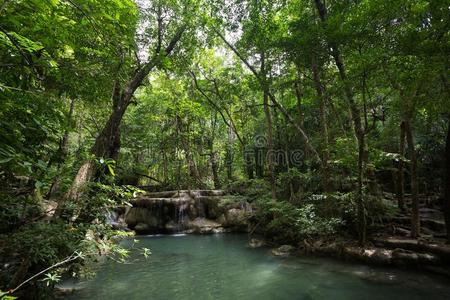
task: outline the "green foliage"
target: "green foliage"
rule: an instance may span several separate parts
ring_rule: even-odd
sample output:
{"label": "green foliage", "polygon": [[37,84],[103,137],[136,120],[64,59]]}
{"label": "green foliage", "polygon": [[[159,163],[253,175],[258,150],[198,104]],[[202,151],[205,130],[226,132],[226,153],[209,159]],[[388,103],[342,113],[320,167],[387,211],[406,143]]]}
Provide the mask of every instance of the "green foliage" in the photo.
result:
{"label": "green foliage", "polygon": [[238,206],[245,205],[245,203],[250,202],[253,200],[247,196],[238,195],[234,195],[232,196],[225,196],[221,197],[220,202],[219,200],[218,207],[220,208],[233,207]]}
{"label": "green foliage", "polygon": [[266,196],[270,193],[270,188],[267,181],[259,179],[244,179],[240,180],[236,180],[228,184],[227,189],[230,193],[240,194],[249,197],[252,201],[261,197]]}
{"label": "green foliage", "polygon": [[293,242],[308,238],[323,236],[328,236],[335,233],[343,224],[342,220],[338,218],[328,218],[318,215],[314,204],[308,204],[298,207],[288,202],[268,200],[260,200],[258,203],[258,213],[257,217],[264,227],[265,232],[272,236],[279,242]]}
{"label": "green foliage", "polygon": [[0,299],[5,300],[14,300],[18,298],[13,296],[8,295],[8,292],[3,292],[5,291],[0,290]]}
{"label": "green foliage", "polygon": [[[258,203],[256,219],[267,233],[279,240],[295,241],[343,232],[354,232],[358,221],[357,190],[362,185],[364,212],[370,227],[396,212],[395,203],[384,199],[374,186],[394,193],[393,180],[400,161],[408,171],[412,162],[409,152],[414,148],[409,145],[405,154],[399,154],[399,126],[402,121],[409,121],[417,154],[420,189],[436,193],[441,190],[443,174],[442,165],[449,110],[448,55],[450,51],[448,23],[448,4],[444,1],[407,0],[403,1],[326,1],[327,18],[320,22],[314,1],[224,1],[166,0],[143,3],[130,0],[100,1],[96,0],[48,1],[4,1],[0,8],[0,249],[1,262],[14,266],[1,280],[9,281],[20,264],[18,257],[30,260],[30,269],[42,269],[76,251],[86,253],[82,261],[74,262],[64,270],[80,274],[96,254],[108,254],[121,263],[129,258],[135,243],[127,250],[112,242],[128,234],[112,230],[104,221],[107,210],[125,206],[141,191],[132,186],[149,185],[173,189],[222,188],[234,195],[221,201],[220,206],[237,205],[244,201]],[[96,169],[89,183],[82,187],[76,201],[68,202],[60,217],[51,216],[56,205],[62,202],[80,167],[88,160],[95,162]],[[112,87],[120,87],[119,95],[135,75],[141,72],[148,61],[155,62],[154,73],[141,81],[128,106],[118,109],[115,96],[111,101]],[[97,144],[120,148],[119,157],[91,153]],[[104,139],[105,124],[120,127],[120,140]],[[354,126],[359,117],[366,147],[360,154]],[[164,51],[167,43],[183,27],[184,31],[169,58]],[[64,269],[47,274],[41,285],[52,285]],[[277,201],[268,200],[271,195],[271,169],[275,176]],[[270,164],[269,146],[285,156]],[[112,109],[120,110],[120,118],[110,118]],[[320,163],[309,148],[314,148],[321,159]],[[147,258],[151,251],[144,248],[141,254]],[[358,158],[362,158],[363,166],[358,170]],[[219,38],[220,32],[232,47]],[[268,92],[269,104],[263,102]],[[269,131],[274,141],[269,145]]]}
{"label": "green foliage", "polygon": [[42,281],[44,281],[46,284],[48,286],[52,284],[52,285],[59,282],[61,280],[61,276],[56,273],[47,273]]}

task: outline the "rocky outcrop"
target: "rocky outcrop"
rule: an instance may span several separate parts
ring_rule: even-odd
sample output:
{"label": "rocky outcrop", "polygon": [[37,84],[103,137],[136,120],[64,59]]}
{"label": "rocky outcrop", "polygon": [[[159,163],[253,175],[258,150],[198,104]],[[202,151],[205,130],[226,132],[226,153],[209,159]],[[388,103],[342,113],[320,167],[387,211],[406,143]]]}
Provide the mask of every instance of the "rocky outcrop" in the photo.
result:
{"label": "rocky outcrop", "polygon": [[252,206],[240,197],[227,195],[221,190],[180,190],[178,191],[149,192],[136,198],[131,201],[132,207],[125,213],[125,221],[129,228],[133,229],[139,233],[156,233],[189,232],[202,234],[229,231],[248,231],[248,219],[252,212]]}
{"label": "rocky outcrop", "polygon": [[188,225],[188,232],[200,234],[220,233],[224,232],[224,228],[223,228],[222,224],[216,222],[208,219],[202,218],[197,218],[194,220],[189,222]]}
{"label": "rocky outcrop", "polygon": [[380,238],[374,240],[372,244],[363,247],[358,245],[355,241],[345,240],[327,240],[303,241],[299,244],[298,253],[330,257],[334,257],[351,261],[359,261],[367,264],[385,266],[393,266],[405,268],[424,269],[450,277],[448,255],[450,249],[450,245],[432,243],[418,240],[389,237]]}

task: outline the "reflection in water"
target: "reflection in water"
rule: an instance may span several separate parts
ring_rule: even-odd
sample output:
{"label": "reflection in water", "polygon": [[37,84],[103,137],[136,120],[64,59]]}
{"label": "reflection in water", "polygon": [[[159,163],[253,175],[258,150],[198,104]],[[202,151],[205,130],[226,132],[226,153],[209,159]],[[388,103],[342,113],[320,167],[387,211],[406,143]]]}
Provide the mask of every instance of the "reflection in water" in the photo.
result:
{"label": "reflection in water", "polygon": [[326,259],[308,258],[276,258],[269,255],[268,249],[251,249],[247,247],[247,236],[243,235],[226,234],[203,236],[186,235],[168,236],[160,235],[139,237],[139,246],[150,248],[153,254],[146,260],[136,251],[131,258],[136,263],[128,264],[121,264],[111,261],[102,266],[95,278],[85,283],[83,289],[72,295],[67,299],[165,299],[255,299],[259,300],[272,299],[415,299],[450,299],[450,283],[441,278],[432,277],[426,274],[368,267],[363,265],[347,264]]}

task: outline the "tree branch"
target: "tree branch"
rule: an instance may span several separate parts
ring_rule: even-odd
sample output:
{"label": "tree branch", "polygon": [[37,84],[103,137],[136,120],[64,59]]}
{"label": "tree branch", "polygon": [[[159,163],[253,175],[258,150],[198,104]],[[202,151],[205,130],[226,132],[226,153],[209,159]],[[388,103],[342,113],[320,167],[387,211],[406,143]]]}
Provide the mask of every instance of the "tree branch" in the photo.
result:
{"label": "tree branch", "polygon": [[[287,121],[291,123],[295,127],[302,137],[305,143],[306,148],[312,153],[317,161],[321,162],[321,159],[318,153],[310,142],[309,138],[302,128],[295,121],[290,115],[287,110],[283,107],[281,103],[278,102],[273,94],[269,90],[268,92],[269,98],[276,108],[283,114]],[[222,40],[238,57],[249,69],[255,76],[260,84],[262,88],[265,88],[266,83],[261,77],[257,70],[247,61],[232,44],[228,42],[222,34],[215,28],[213,28],[214,31]]]}
{"label": "tree branch", "polygon": [[73,261],[81,257],[81,254],[78,252],[76,251],[62,261],[59,262],[43,270],[24,281],[15,288],[9,291],[8,290],[8,294],[12,294],[18,290],[21,287],[30,281],[44,273],[52,269],[69,262],[72,261]]}

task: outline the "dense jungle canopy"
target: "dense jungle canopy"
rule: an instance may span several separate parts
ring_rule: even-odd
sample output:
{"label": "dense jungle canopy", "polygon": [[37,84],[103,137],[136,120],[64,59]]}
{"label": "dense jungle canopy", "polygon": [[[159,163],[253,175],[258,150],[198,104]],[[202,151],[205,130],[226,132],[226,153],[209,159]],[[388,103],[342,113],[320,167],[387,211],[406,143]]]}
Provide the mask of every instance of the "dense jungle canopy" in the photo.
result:
{"label": "dense jungle canopy", "polygon": [[[403,220],[402,231],[410,239],[443,244],[450,236],[450,63],[449,2],[441,0],[152,0],[0,0],[0,275],[0,295],[27,297],[31,292],[19,294],[27,289],[43,298],[62,272],[80,275],[90,260],[100,253],[127,254],[112,240],[119,233],[105,222],[105,211],[124,206],[143,189],[164,190],[219,189],[244,197],[255,206],[257,213],[251,219],[257,230],[281,243],[337,235],[364,245],[389,228],[395,218]],[[441,216],[428,222],[443,224],[438,233],[424,227],[423,209],[431,209]],[[24,281],[50,266],[52,272],[45,272],[21,286]]]}

